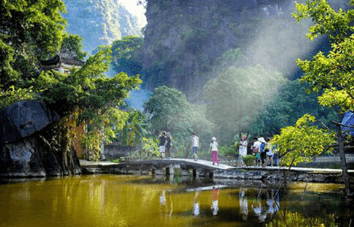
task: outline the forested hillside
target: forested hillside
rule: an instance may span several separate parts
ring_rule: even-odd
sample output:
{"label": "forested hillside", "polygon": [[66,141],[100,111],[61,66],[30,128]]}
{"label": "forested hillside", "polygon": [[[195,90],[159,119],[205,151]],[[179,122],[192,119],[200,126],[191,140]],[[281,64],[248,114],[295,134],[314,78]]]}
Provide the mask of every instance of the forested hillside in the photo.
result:
{"label": "forested hillside", "polygon": [[[249,0],[237,1],[215,0],[147,0],[147,6],[146,16],[148,23],[146,28],[141,60],[146,71],[146,82],[151,88],[160,85],[167,85],[175,87],[185,92],[189,100],[198,101],[203,86],[210,79],[216,77],[218,73],[212,70],[215,61],[230,49],[240,48],[245,56],[246,61],[242,66],[260,64],[266,68],[280,71],[288,77],[294,77],[298,68],[294,63],[297,58],[310,55],[320,48],[325,49],[322,44],[323,40],[319,39],[313,43],[305,37],[311,21],[299,24],[290,14],[295,11],[295,4],[293,0]],[[331,1],[335,7],[348,7],[348,1]]]}
{"label": "forested hillside", "polygon": [[67,14],[63,14],[63,18],[67,19],[68,25],[66,28],[67,32],[80,35],[84,38],[83,47],[84,50],[90,52],[95,49],[99,45],[110,45],[114,41],[126,36],[131,35],[141,36],[141,30],[138,25],[137,18],[127,11],[122,5],[118,4],[120,1],[112,0],[94,0],[90,1],[84,0],[65,0]]}

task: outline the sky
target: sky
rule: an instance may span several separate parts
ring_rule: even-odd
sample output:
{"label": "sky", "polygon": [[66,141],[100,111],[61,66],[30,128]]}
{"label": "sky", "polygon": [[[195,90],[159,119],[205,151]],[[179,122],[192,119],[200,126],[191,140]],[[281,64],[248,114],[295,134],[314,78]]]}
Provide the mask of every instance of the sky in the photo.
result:
{"label": "sky", "polygon": [[146,11],[144,7],[141,5],[138,6],[137,4],[138,0],[119,0],[119,3],[123,5],[131,14],[135,15],[138,19],[139,24],[142,28],[143,27],[145,26],[147,22],[146,23],[145,11]]}

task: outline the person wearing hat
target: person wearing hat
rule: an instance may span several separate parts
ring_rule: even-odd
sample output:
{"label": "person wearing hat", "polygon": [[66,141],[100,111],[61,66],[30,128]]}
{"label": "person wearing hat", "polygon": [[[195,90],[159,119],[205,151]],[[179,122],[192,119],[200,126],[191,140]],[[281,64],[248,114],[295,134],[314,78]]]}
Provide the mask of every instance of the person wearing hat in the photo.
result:
{"label": "person wearing hat", "polygon": [[213,165],[215,165],[215,161],[219,166],[220,160],[218,158],[218,144],[215,137],[212,137],[211,144],[210,142],[210,147],[209,151],[211,151],[211,154]]}

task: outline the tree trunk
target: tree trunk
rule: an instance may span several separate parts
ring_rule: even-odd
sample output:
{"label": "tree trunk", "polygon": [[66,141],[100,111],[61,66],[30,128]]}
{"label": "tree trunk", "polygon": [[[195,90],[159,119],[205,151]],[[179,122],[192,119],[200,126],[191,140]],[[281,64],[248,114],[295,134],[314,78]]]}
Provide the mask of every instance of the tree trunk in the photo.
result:
{"label": "tree trunk", "polygon": [[338,150],[340,154],[341,165],[342,169],[343,178],[345,186],[345,192],[346,196],[348,196],[352,193],[350,193],[350,188],[348,174],[346,160],[344,150],[344,145],[341,131],[341,127],[338,123],[337,126],[337,134]]}

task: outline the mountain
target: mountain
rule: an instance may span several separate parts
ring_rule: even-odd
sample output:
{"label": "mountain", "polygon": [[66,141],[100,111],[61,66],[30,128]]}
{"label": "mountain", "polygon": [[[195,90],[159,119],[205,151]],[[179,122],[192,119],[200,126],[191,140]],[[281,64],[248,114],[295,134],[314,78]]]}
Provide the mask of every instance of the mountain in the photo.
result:
{"label": "mountain", "polygon": [[64,0],[68,14],[63,14],[63,17],[67,19],[68,24],[67,29],[68,33],[78,34],[84,38],[84,50],[90,53],[99,45],[110,45],[113,41],[118,40],[125,36],[133,35],[138,36],[142,36],[141,29],[138,22],[138,18],[132,14],[121,4],[116,0]]}
{"label": "mountain", "polygon": [[[218,73],[214,69],[215,64],[224,65],[218,61],[231,49],[241,49],[248,65],[260,64],[269,69],[280,71],[289,77],[293,77],[299,69],[296,65],[296,58],[307,58],[322,48],[322,44],[326,42],[325,37],[310,41],[305,36],[312,21],[297,23],[295,19],[291,17],[291,13],[295,12],[295,0],[289,0],[167,0],[147,0],[146,10],[147,24],[144,35],[144,43],[141,60],[146,71],[146,86],[152,88],[161,85],[166,85],[174,87],[185,92],[191,101],[198,99],[205,83],[209,80],[215,78]],[[348,1],[342,0],[332,0],[333,6],[338,9],[339,7],[348,8]],[[243,62],[242,66],[246,66]]]}

